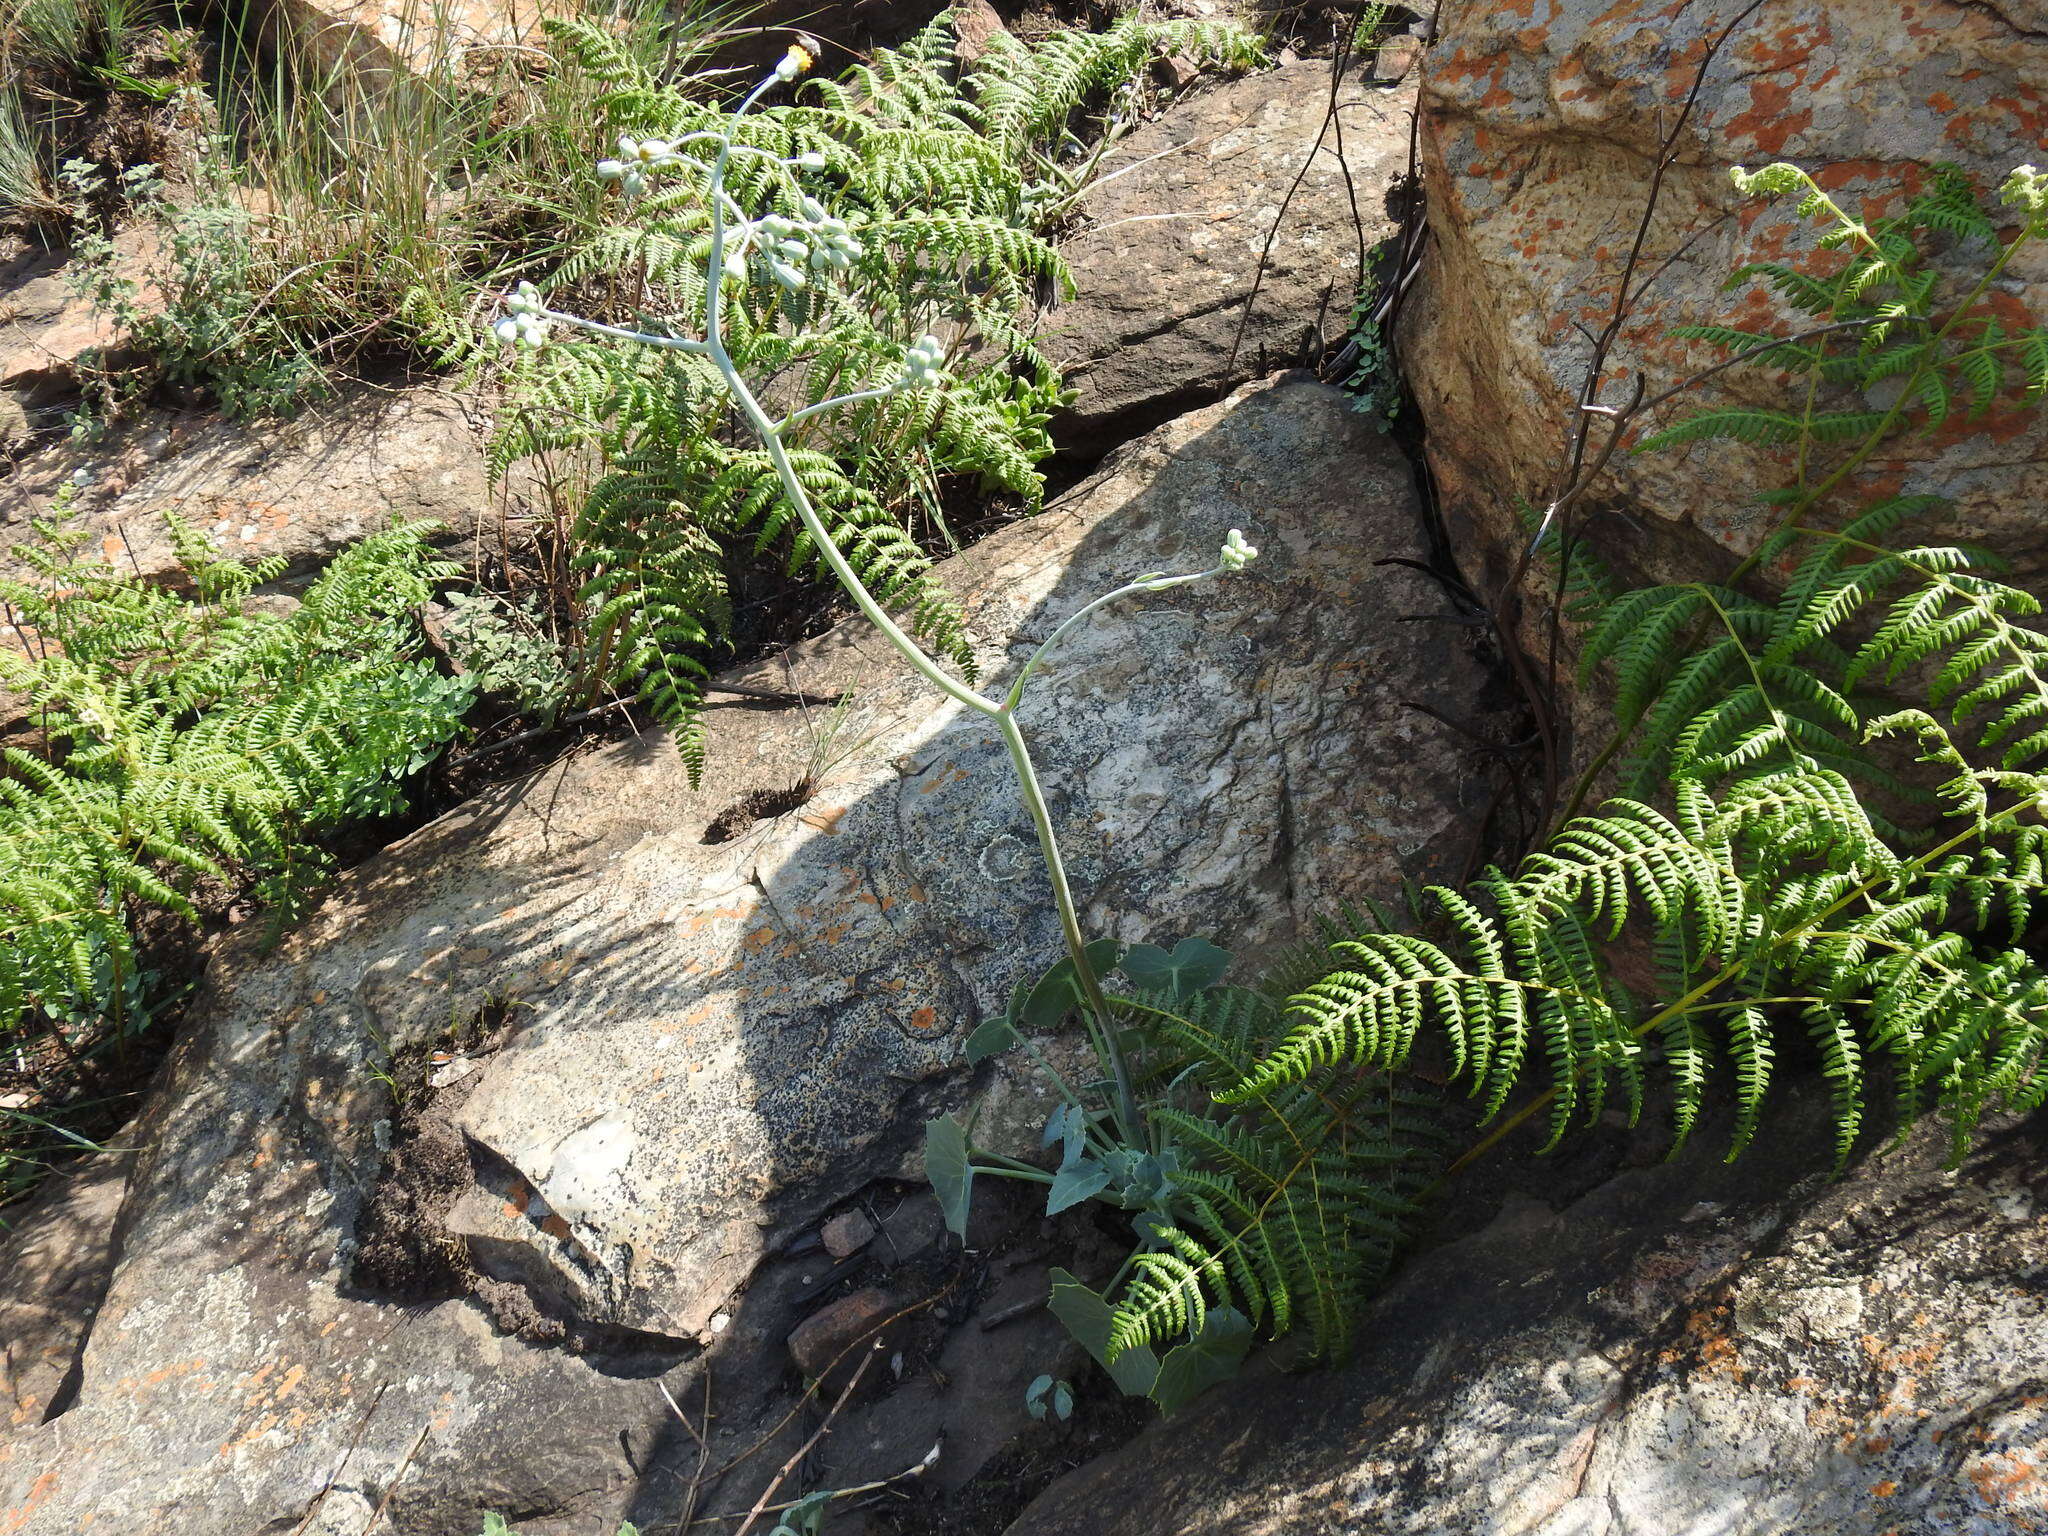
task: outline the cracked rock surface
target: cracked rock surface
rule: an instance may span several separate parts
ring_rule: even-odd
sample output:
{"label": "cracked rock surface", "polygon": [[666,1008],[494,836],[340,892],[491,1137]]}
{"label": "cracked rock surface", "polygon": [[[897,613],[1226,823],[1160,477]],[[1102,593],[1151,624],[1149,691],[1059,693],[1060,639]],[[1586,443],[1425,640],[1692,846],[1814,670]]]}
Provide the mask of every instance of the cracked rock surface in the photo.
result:
{"label": "cracked rock surface", "polygon": [[222,552],[243,560],[283,559],[289,576],[310,576],[350,543],[395,521],[426,519],[439,524],[438,540],[460,559],[474,559],[480,530],[496,520],[476,402],[444,387],[425,385],[398,390],[352,390],[335,400],[316,403],[289,421],[256,423],[146,411],[105,444],[59,444],[29,458],[0,487],[0,573],[22,574],[13,547],[33,539],[32,520],[49,516],[53,500],[79,467],[93,477],[75,497],[65,527],[90,534],[89,550],[154,581],[180,580],[175,547],[163,515],[176,515]]}
{"label": "cracked rock surface", "polygon": [[[1747,0],[1669,6],[1661,0],[1512,0],[1512,4],[1445,6],[1439,37],[1423,61],[1419,140],[1431,228],[1421,279],[1404,311],[1402,353],[1429,429],[1427,453],[1469,575],[1493,591],[1519,556],[1523,535],[1516,501],[1550,497],[1594,333],[1607,324],[1660,143],[1710,44],[1742,13]],[[2048,4],[2033,0],[1789,0],[1764,6],[1736,30],[1710,67],[1649,228],[1636,278],[1644,288],[1613,354],[1607,403],[1620,402],[1636,369],[1654,393],[1726,358],[1724,351],[1671,337],[1674,326],[1709,323],[1795,334],[1809,324],[1755,284],[1724,292],[1727,275],[1746,261],[1786,260],[1817,270],[1817,224],[1797,219],[1796,199],[1750,200],[1735,193],[1727,169],[1789,160],[1813,172],[1844,209],[1867,219],[1896,214],[1939,162],[1955,162],[1974,177],[1988,202],[2013,166],[2040,162],[2048,131]],[[1600,556],[1649,582],[1685,581],[1724,571],[1757,546],[1769,522],[1757,492],[1790,482],[1782,454],[1719,441],[1613,461],[1586,504]],[[1858,504],[1898,494],[1944,494],[1953,507],[1912,525],[1914,539],[1987,543],[2036,584],[2048,569],[2040,522],[2048,417],[2009,403],[1975,419],[1958,410],[1938,432],[1897,437],[1849,482]],[[1688,405],[1784,406],[1784,375],[1738,368],[1664,410],[1648,427],[1668,426]],[[1986,298],[2006,320],[2048,310],[2048,258],[2037,249],[2014,264]],[[1973,277],[1981,269],[1975,249],[1956,257]]]}
{"label": "cracked rock surface", "polygon": [[1363,65],[1333,85],[1328,61],[1305,61],[1195,90],[1157,120],[1133,131],[1104,158],[1098,180],[1081,204],[1087,227],[1062,242],[1080,297],[1051,311],[1039,335],[1077,395],[1058,426],[1063,450],[1095,453],[1273,369],[1313,364],[1344,338],[1366,251],[1394,231],[1386,206],[1389,187],[1406,169],[1414,84],[1378,84]]}
{"label": "cracked rock surface", "polygon": [[1508,1206],[1488,1227],[1416,1261],[1361,1321],[1358,1356],[1339,1371],[1288,1377],[1264,1367],[1055,1485],[1008,1528],[1015,1536],[1510,1536],[2016,1536],[2048,1521],[2048,1194],[2040,1120],[1992,1134],[1959,1174],[1940,1171],[1943,1140],[1929,1129],[1831,1185],[1825,1106],[1810,1092],[1779,1115],[1772,1136],[1728,1168],[1707,1131],[1682,1161],[1624,1173],[1558,1210],[1532,1199]]}
{"label": "cracked rock surface", "polygon": [[[744,705],[713,710],[708,782],[694,793],[665,738],[620,743],[487,793],[359,867],[272,956],[244,942],[221,956],[142,1122],[107,1296],[82,1350],[73,1406],[0,1442],[0,1528],[31,1533],[357,1532],[394,1481],[391,1522],[410,1536],[472,1536],[492,1508],[531,1532],[586,1532],[640,1506],[642,1453],[669,1413],[645,1379],[750,1331],[720,1321],[765,1255],[875,1178],[901,1171],[927,1117],[971,1090],[959,1053],[967,1030],[1059,950],[1030,828],[994,733],[936,701],[858,621],[739,676],[752,685],[852,695],[842,714]],[[1445,627],[1396,622],[1437,600],[1420,577],[1373,562],[1423,552],[1408,467],[1334,389],[1290,375],[1178,420],[1129,447],[1044,516],[1007,529],[949,563],[986,677],[999,679],[1075,607],[1142,571],[1203,568],[1234,525],[1263,551],[1246,576],[1114,607],[1053,654],[1025,710],[1091,929],[1132,939],[1208,933],[1252,960],[1344,895],[1379,895],[1455,861],[1484,792],[1463,741],[1399,698],[1482,717],[1484,674]],[[429,1161],[471,1187],[432,1206],[422,1251],[599,1338],[584,1355],[523,1342],[474,1296],[395,1295],[388,1258],[371,1287],[353,1262],[393,1141],[392,1080],[412,1105],[427,1091],[423,1053],[479,1013],[504,1018],[503,1039],[434,1111],[452,1130]],[[822,768],[810,802],[708,846],[705,828],[741,795],[782,786],[809,759]]]}

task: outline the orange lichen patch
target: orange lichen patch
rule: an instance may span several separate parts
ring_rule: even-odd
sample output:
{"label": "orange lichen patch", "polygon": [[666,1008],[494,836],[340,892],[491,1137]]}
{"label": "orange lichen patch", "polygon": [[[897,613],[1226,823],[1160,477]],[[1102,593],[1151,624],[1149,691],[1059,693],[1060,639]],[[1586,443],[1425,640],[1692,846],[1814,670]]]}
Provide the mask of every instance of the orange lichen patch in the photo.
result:
{"label": "orange lichen patch", "polygon": [[776,930],[771,926],[763,926],[749,932],[742,941],[747,949],[757,952],[762,951],[778,937]]}
{"label": "orange lichen patch", "polygon": [[744,904],[739,906],[713,908],[694,915],[680,925],[685,934],[697,933],[722,920],[743,919],[751,914],[752,906]]}
{"label": "orange lichen patch", "polygon": [[2003,95],[1987,97],[1986,107],[2010,117],[2012,131],[2021,142],[2037,144],[2048,140],[2048,96],[2030,91],[2023,96]]}
{"label": "orange lichen patch", "polygon": [[1724,129],[1729,138],[1749,141],[1762,155],[1781,156],[1791,138],[1812,126],[1813,114],[1811,108],[1792,109],[1792,104],[1804,90],[1802,81],[1783,83],[1761,78],[1750,85],[1751,109],[1729,120]]}
{"label": "orange lichen patch", "polygon": [[1925,97],[1925,104],[1937,112],[1946,115],[1958,111],[1958,105],[1953,97],[1946,91],[1937,90]]}
{"label": "orange lichen patch", "polygon": [[2023,1498],[2031,1499],[2045,1491],[2038,1467],[2023,1451],[1988,1454],[1966,1473],[1981,1500],[1994,1507],[2019,1503]]}
{"label": "orange lichen patch", "polygon": [[1659,1357],[1663,1363],[1676,1364],[1683,1359],[1689,1346],[1695,1356],[1697,1369],[1704,1374],[1725,1376],[1739,1383],[1746,1379],[1749,1370],[1741,1362],[1736,1343],[1724,1332],[1733,1310],[1724,1302],[1689,1314],[1685,1327],[1683,1341],[1662,1351]]}
{"label": "orange lichen patch", "polygon": [[252,1443],[278,1424],[279,1418],[277,1414],[266,1414],[257,1419],[235,1439],[222,1443],[218,1449],[218,1455],[227,1456],[239,1447]]}
{"label": "orange lichen patch", "polygon": [[46,1501],[57,1486],[57,1473],[53,1470],[41,1474],[31,1486],[22,1504],[0,1512],[0,1519],[4,1519],[4,1525],[0,1525],[0,1530],[12,1532],[22,1529],[38,1507]]}
{"label": "orange lichen patch", "polygon": [[930,1032],[938,1022],[938,1014],[934,1008],[927,1005],[913,1010],[909,1017],[908,1024],[914,1030],[920,1032]]}
{"label": "orange lichen patch", "polygon": [[940,765],[919,789],[919,794],[930,794],[940,789],[949,783],[965,781],[969,776],[968,770],[959,764],[948,763]]}
{"label": "orange lichen patch", "polygon": [[567,1221],[557,1214],[550,1213],[540,1221],[541,1231],[558,1240],[567,1240],[571,1235],[571,1230]]}
{"label": "orange lichen patch", "polygon": [[1871,1487],[1870,1492],[1873,1497],[1887,1499],[1894,1497],[1899,1489],[1895,1481],[1887,1479],[1878,1482]]}

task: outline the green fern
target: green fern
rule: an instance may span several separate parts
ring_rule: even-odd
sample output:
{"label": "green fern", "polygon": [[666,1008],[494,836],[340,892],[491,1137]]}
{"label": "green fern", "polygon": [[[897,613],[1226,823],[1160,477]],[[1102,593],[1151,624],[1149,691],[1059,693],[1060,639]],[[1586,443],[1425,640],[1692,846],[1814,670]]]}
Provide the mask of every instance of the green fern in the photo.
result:
{"label": "green fern", "polygon": [[[1257,46],[1230,28],[1122,19],[1102,34],[1062,33],[1034,48],[1000,36],[974,67],[957,69],[947,15],[899,49],[882,51],[838,80],[807,82],[792,103],[733,115],[660,80],[585,22],[548,23],[556,48],[602,86],[603,134],[678,136],[718,124],[747,149],[823,160],[813,176],[836,214],[858,227],[863,254],[847,281],[790,292],[768,285],[725,284],[724,340],[737,366],[785,409],[870,387],[901,372],[906,349],[926,332],[954,338],[943,384],[809,419],[788,436],[800,474],[835,542],[878,598],[906,612],[917,634],[971,677],[973,662],[959,605],[934,577],[921,523],[936,525],[946,483],[964,481],[1036,509],[1044,491],[1036,466],[1052,449],[1045,425],[1063,398],[1058,372],[1028,336],[1042,297],[1071,288],[1068,272],[1037,222],[1067,123],[1090,102],[1135,80],[1158,52],[1183,52],[1224,63],[1249,62]],[[734,446],[728,395],[703,359],[646,348],[567,342],[520,361],[492,462],[501,475],[520,457],[548,449],[597,449],[608,466],[572,529],[588,655],[678,729],[693,773],[703,751],[695,723],[707,661],[727,631],[730,563],[747,552],[780,554],[794,575],[819,568],[764,455]],[[709,236],[704,176],[685,168],[564,256],[544,285],[561,307],[646,328],[649,316],[701,314]],[[793,184],[742,153],[728,171],[727,188],[753,214],[800,211]]]}
{"label": "green fern", "polygon": [[[1997,579],[1995,561],[1966,547],[1899,542],[1907,522],[1941,504],[1926,495],[1887,498],[1822,531],[1806,525],[1877,443],[1902,429],[2043,397],[2040,330],[1994,320],[1979,301],[2018,250],[2048,235],[2048,177],[2016,172],[2003,191],[2020,224],[2004,237],[1959,176],[1944,172],[1897,218],[1865,228],[1790,166],[1740,178],[1759,192],[1796,192],[1834,224],[1821,244],[1850,251],[1845,267],[1824,279],[1784,265],[1744,268],[1813,316],[1855,321],[1849,355],[1827,334],[1754,361],[1815,382],[1801,412],[1708,410],[1652,444],[1731,436],[1791,449],[1795,482],[1768,497],[1781,524],[1732,578],[1613,593],[1596,558],[1575,548],[1565,612],[1587,622],[1584,667],[1611,671],[1620,725],[1581,786],[1626,744],[1631,795],[1567,822],[1513,870],[1489,869],[1464,889],[1429,888],[1421,933],[1374,923],[1331,944],[1328,970],[1289,998],[1277,1022],[1165,1026],[1199,1068],[1209,1107],[1159,1113],[1176,1146],[1199,1149],[1204,1204],[1140,1251],[1112,1319],[1112,1339],[1127,1350],[1200,1328],[1206,1309],[1233,1305],[1279,1330],[1305,1319],[1318,1345],[1341,1345],[1343,1322],[1326,1308],[1381,1262],[1408,1186],[1377,1182],[1373,1164],[1400,1149],[1369,1145],[1354,1164],[1330,1133],[1426,1049],[1497,1129],[1451,1165],[1453,1171],[1516,1123],[1547,1112],[1550,1146],[1619,1099],[1633,1124],[1661,1077],[1676,1150],[1691,1136],[1718,1080],[1734,1103],[1731,1158],[1760,1131],[1771,1086],[1798,1039],[1831,1089],[1837,1167],[1851,1156],[1882,1087],[1899,1130],[1930,1110],[1947,1122],[1958,1159],[1992,1106],[2023,1111],[2048,1102],[2048,972],[2027,941],[2048,890],[2048,654],[2038,599]],[[1930,236],[1993,247],[1981,279],[1957,303],[1918,243]],[[1817,407],[1823,385],[1905,380],[1894,404],[1876,412]],[[1703,325],[1686,333],[1739,353],[1771,343],[1769,335]],[[1891,737],[1916,745],[1909,771],[1879,765],[1872,744]],[[1791,562],[1776,597],[1760,596],[1742,578]],[[1900,808],[1941,811],[1932,832],[1893,823]],[[1817,451],[1839,441],[1847,458],[1822,468]],[[1555,564],[1554,530],[1534,553]],[[1308,1192],[1284,1175],[1314,1168]]]}
{"label": "green fern", "polygon": [[1392,1077],[1322,1070],[1218,1113],[1217,1104],[1250,1076],[1283,1027],[1277,1001],[1248,989],[1222,987],[1181,1003],[1162,997],[1123,999],[1156,1053],[1152,1071],[1175,1082],[1175,1092],[1148,1115],[1152,1128],[1173,1151],[1177,1169],[1169,1219],[1152,1222],[1113,1313],[1110,1354],[1201,1334],[1211,1308],[1234,1308],[1276,1336],[1301,1329],[1317,1354],[1342,1355],[1348,1348],[1357,1311],[1383,1278],[1408,1233],[1420,1194],[1441,1166],[1448,1137],[1437,1096]]}
{"label": "green fern", "polygon": [[147,584],[99,559],[78,559],[80,536],[42,527],[45,543],[17,549],[31,575],[0,582],[0,598],[26,649],[0,651],[0,686],[38,724],[46,744],[40,754],[8,748],[0,784],[0,1031],[20,1027],[31,1010],[97,1019],[105,1012],[104,977],[133,977],[139,962],[132,920],[141,905],[196,919],[192,890],[201,879],[248,885],[286,918],[316,885],[325,865],[313,839],[348,822],[402,810],[405,783],[457,730],[472,690],[422,659],[414,610],[454,568],[431,552],[417,524],[369,536],[339,556],[288,615],[243,612],[252,588],[281,574],[276,560],[248,567],[220,557],[193,531],[172,522],[193,596]]}

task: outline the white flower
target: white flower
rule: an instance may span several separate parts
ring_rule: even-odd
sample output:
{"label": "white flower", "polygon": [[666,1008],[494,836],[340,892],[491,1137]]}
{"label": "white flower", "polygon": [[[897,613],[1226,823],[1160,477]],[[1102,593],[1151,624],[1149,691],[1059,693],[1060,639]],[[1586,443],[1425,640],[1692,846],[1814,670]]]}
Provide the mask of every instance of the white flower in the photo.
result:
{"label": "white flower", "polygon": [[600,160],[595,168],[601,180],[618,183],[624,196],[630,200],[645,195],[649,174],[677,166],[685,159],[670,141],[654,138],[638,140],[629,135],[621,135],[618,141],[619,157]]}
{"label": "white flower", "polygon": [[73,471],[69,478],[70,484],[81,489],[92,484],[94,477],[92,472],[88,468],[80,467]]}
{"label": "white flower", "polygon": [[2029,214],[2038,215],[2048,214],[2048,176],[2031,165],[2020,165],[2013,170],[2001,186],[2000,193],[2001,204],[2020,208]]}
{"label": "white flower", "polygon": [[939,381],[943,378],[941,367],[945,353],[944,345],[934,336],[927,334],[905,351],[905,372],[895,386],[898,390],[916,389]]}
{"label": "white flower", "polygon": [[811,67],[813,60],[809,52],[801,46],[792,45],[774,68],[775,77],[786,83],[794,80]]}
{"label": "white flower", "polygon": [[547,313],[544,300],[531,282],[522,282],[505,301],[506,315],[491,326],[492,333],[503,343],[537,349],[548,340],[552,322]]}
{"label": "white flower", "polygon": [[1223,570],[1233,572],[1240,571],[1257,557],[1258,549],[1246,542],[1241,529],[1231,528],[1228,533],[1219,555],[1219,565]]}

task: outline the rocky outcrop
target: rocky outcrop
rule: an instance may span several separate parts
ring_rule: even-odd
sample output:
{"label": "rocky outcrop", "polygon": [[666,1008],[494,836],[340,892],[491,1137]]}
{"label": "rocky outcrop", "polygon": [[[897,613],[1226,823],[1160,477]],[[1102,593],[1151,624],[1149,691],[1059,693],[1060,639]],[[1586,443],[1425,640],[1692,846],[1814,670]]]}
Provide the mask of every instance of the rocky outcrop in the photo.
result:
{"label": "rocky outcrop", "polygon": [[1040,331],[1044,347],[1065,369],[1078,397],[1055,427],[1063,450],[1091,455],[1276,368],[1312,364],[1343,339],[1369,249],[1390,234],[1388,191],[1406,168],[1413,87],[1375,84],[1366,68],[1333,82],[1328,61],[1295,63],[1196,91],[1159,119],[1130,133],[1104,159],[1098,181],[1081,202],[1087,225],[1061,247],[1075,274],[1080,297],[1054,310]]}
{"label": "rocky outcrop", "polygon": [[[393,1527],[420,1536],[473,1536],[488,1508],[543,1536],[674,1514],[700,1457],[646,1377],[662,1375],[690,1411],[716,1380],[719,1465],[765,1436],[773,1445],[720,1495],[751,1498],[791,1402],[769,1398],[795,1318],[865,1275],[808,1257],[820,1221],[912,1169],[921,1121],[970,1091],[960,1049],[967,1029],[1059,951],[1031,834],[994,734],[936,702],[858,622],[742,679],[847,697],[841,712],[746,707],[714,712],[710,781],[694,792],[665,739],[623,742],[484,795],[349,874],[323,909],[268,958],[245,941],[223,953],[143,1122],[108,1294],[79,1358],[75,1403],[0,1447],[0,1527],[28,1532],[356,1532],[388,1496]],[[1433,630],[1399,623],[1420,579],[1373,563],[1422,549],[1407,467],[1334,390],[1295,377],[1249,391],[1152,434],[1043,516],[1003,531],[949,564],[986,675],[1000,677],[1067,612],[1139,570],[1201,566],[1235,525],[1263,549],[1248,576],[1112,609],[1062,646],[1026,708],[1091,928],[1132,938],[1206,932],[1253,958],[1340,895],[1376,891],[1456,857],[1478,797],[1456,736],[1390,701],[1409,696],[1466,717],[1484,708],[1481,671]],[[956,1418],[950,1453],[967,1472],[998,1448],[1037,1364],[991,1350],[952,1291],[907,1291],[900,1271],[879,1286],[927,1330],[872,1379],[881,1396],[828,1452],[839,1485],[903,1470]],[[929,1203],[894,1198],[862,1213],[881,1235],[864,1248],[930,1264],[938,1220]],[[980,1261],[1005,1306],[1034,1298],[1015,1257]],[[1017,1326],[1048,1356],[1058,1331],[1044,1315]],[[811,763],[816,793],[767,800]]]}
{"label": "rocky outcrop", "polygon": [[379,81],[402,81],[418,75],[459,78],[471,71],[468,55],[477,51],[492,69],[503,62],[504,53],[536,43],[542,20],[578,15],[582,8],[568,0],[440,0],[428,5],[413,0],[267,0],[262,8],[264,37],[269,44],[293,57],[317,85],[347,83],[341,89],[352,94]]}
{"label": "rocky outcrop", "polygon": [[[1745,7],[1740,0],[1672,7],[1660,0],[1517,0],[1509,5],[1447,4],[1423,71],[1421,138],[1431,234],[1424,274],[1407,307],[1403,355],[1429,429],[1430,463],[1473,573],[1499,581],[1518,553],[1517,499],[1541,505],[1554,491],[1593,332],[1605,324],[1659,148],[1708,46]],[[2048,124],[2048,78],[2042,68],[2048,13],[2037,0],[1800,0],[1764,6],[1739,27],[1709,69],[1643,252],[1639,276],[1657,273],[1622,336],[1609,402],[1624,398],[1626,374],[1642,369],[1654,392],[1724,355],[1667,337],[1673,325],[1712,321],[1752,326],[1782,318],[1757,290],[1725,294],[1721,283],[1738,263],[1813,250],[1793,208],[1738,198],[1727,168],[1789,159],[1812,171],[1845,207],[1891,213],[1937,161],[1959,162],[1990,192],[2015,164],[2039,161]],[[1765,523],[1754,495],[1783,481],[1784,465],[1768,452],[1718,443],[1615,462],[1585,509],[1602,553],[1649,579],[1694,580],[1753,548]],[[1991,543],[2033,578],[2048,570],[2038,517],[2048,421],[2039,411],[1997,411],[1891,444],[1860,481],[1869,494],[1930,491],[1954,498],[1954,511],[1926,528]],[[2048,266],[2037,252],[1993,292],[1994,303],[2048,315]],[[1711,387],[1720,397],[1781,403],[1771,383],[1726,374]]]}
{"label": "rocky outcrop", "polygon": [[1685,1161],[1625,1173],[1559,1210],[1534,1200],[1512,1203],[1486,1229],[1420,1259],[1362,1321],[1357,1359],[1337,1372],[1294,1376],[1261,1370],[1054,1486],[1009,1528],[1009,1536],[1509,1536],[2001,1536],[2038,1529],[2048,1514],[2048,1206],[2041,1121],[1995,1134],[1959,1175],[1938,1170],[1939,1138],[1925,1134],[1832,1184],[1811,1171],[1829,1163],[1824,1113],[1813,1103],[1784,1112],[1776,1136],[1729,1169],[1701,1142]]}
{"label": "rocky outcrop", "polygon": [[489,484],[480,423],[470,402],[434,385],[396,391],[355,389],[284,422],[240,423],[214,417],[146,413],[107,443],[57,447],[26,461],[0,488],[0,569],[10,563],[5,551],[32,537],[31,519],[46,516],[51,500],[79,469],[91,478],[74,496],[68,526],[89,531],[92,545],[119,565],[153,579],[172,578],[179,567],[163,514],[174,514],[225,552],[249,561],[281,556],[292,575],[310,574],[349,543],[396,520],[432,519],[459,556],[473,557],[481,534],[496,548],[502,495]]}

